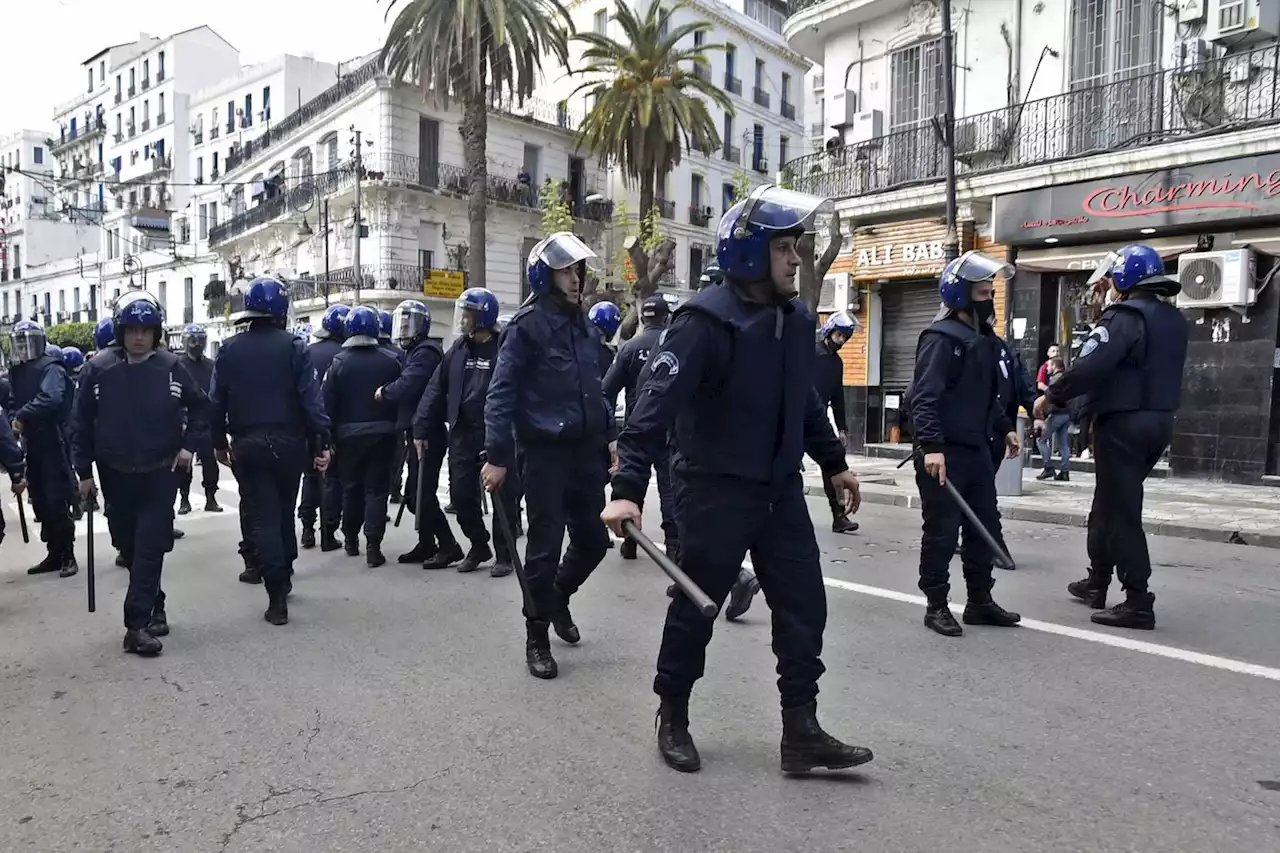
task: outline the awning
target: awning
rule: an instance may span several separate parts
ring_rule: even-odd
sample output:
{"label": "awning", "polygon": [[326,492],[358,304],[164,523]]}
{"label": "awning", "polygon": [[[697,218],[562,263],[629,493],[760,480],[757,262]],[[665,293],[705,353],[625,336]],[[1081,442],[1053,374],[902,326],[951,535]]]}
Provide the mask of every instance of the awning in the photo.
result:
{"label": "awning", "polygon": [[131,226],[141,230],[160,231],[166,232],[170,231],[170,222],[168,218],[136,215],[131,218]]}
{"label": "awning", "polygon": [[[1030,272],[1067,272],[1092,271],[1111,252],[1120,247],[1114,244],[1077,246],[1047,249],[1019,250],[1015,258],[1018,269]],[[1197,237],[1160,238],[1140,241],[1153,247],[1167,260],[1196,249]]]}

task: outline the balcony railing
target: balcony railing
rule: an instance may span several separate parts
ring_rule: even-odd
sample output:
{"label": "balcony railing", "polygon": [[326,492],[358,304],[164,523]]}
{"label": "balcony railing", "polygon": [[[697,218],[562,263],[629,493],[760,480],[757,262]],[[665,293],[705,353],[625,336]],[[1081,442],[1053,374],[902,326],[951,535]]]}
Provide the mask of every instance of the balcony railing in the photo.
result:
{"label": "balcony railing", "polygon": [[[257,205],[209,229],[209,246],[215,246],[274,220],[290,211],[290,189],[262,201]],[[314,190],[315,196],[322,198],[332,194],[355,182],[354,166],[349,162],[335,170],[306,180]]]}
{"label": "balcony railing", "polygon": [[744,12],[746,16],[753,19],[777,33],[782,33],[784,22],[789,13],[786,9],[788,4],[779,0],[772,2],[765,0],[744,0]]}
{"label": "balcony railing", "polygon": [[796,110],[795,105],[783,100],[780,105],[780,111],[782,116],[787,119],[792,121],[796,120]]}
{"label": "balcony railing", "polygon": [[147,118],[144,118],[141,123],[141,131],[146,132],[150,130],[151,124],[151,120]]}
{"label": "balcony railing", "polygon": [[654,201],[654,205],[662,218],[669,219],[674,219],[675,213],[675,202],[672,200],[657,198]]}
{"label": "balcony railing", "polygon": [[159,127],[166,123],[166,115],[163,111],[157,114],[156,122],[156,126]]}
{"label": "balcony railing", "polygon": [[742,95],[742,83],[740,79],[726,73],[724,80],[724,88],[731,93],[737,95]]}
{"label": "balcony railing", "polygon": [[701,205],[691,205],[689,208],[689,222],[695,226],[704,227],[708,226],[711,218],[710,210],[707,206]]}
{"label": "balcony railing", "polygon": [[726,144],[722,150],[722,159],[727,162],[735,164],[741,164],[741,149],[737,146]]}
{"label": "balcony railing", "polygon": [[157,84],[162,83],[165,79],[166,75],[165,70],[161,69],[157,71],[156,80]]}
{"label": "balcony railing", "polygon": [[[426,268],[407,264],[361,264],[360,286],[365,289],[391,290],[421,295],[424,291],[424,282],[431,272],[461,273],[465,288],[465,271]],[[326,274],[308,276],[288,282],[291,300],[296,301],[328,297],[333,299],[346,292],[354,289],[356,278],[354,267],[349,266],[331,270]],[[231,312],[243,309],[236,306],[236,296],[231,297]],[[215,309],[211,302],[211,312]]]}
{"label": "balcony railing", "polygon": [[[1227,133],[1249,127],[1280,123],[1280,47],[1269,46],[1246,53],[1229,55],[1185,70],[1169,70],[1073,91],[1011,107],[957,119],[955,128],[957,173],[964,175],[982,174]],[[864,142],[797,158],[783,168],[793,189],[835,198],[854,197],[943,180],[946,162],[944,149],[932,125],[927,123]]]}
{"label": "balcony railing", "polygon": [[142,91],[146,91],[150,88],[151,84],[149,77],[143,77],[141,81],[141,87]]}
{"label": "balcony railing", "polygon": [[711,72],[709,68],[703,65],[695,64],[693,67],[692,72],[695,77],[709,83],[711,79]]}
{"label": "balcony railing", "polygon": [[758,86],[753,88],[753,94],[754,102],[759,106],[768,109],[770,105],[770,93]]}
{"label": "balcony railing", "polygon": [[136,86],[130,85],[127,91],[127,95],[131,98],[135,96],[137,91]]}

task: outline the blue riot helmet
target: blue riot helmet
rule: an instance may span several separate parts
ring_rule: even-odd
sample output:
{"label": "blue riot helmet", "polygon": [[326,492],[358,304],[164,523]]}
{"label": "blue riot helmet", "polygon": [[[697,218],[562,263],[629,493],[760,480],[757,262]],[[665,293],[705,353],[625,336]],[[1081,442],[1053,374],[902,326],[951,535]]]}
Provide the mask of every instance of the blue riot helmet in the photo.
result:
{"label": "blue riot helmet", "polygon": [[62,349],[62,356],[63,362],[66,368],[73,373],[79,370],[85,364],[85,357],[82,351],[77,347],[73,346],[69,346]]}
{"label": "blue riot helmet", "polygon": [[576,266],[578,270],[578,292],[571,296],[579,296],[586,281],[587,266],[599,260],[597,254],[571,232],[565,231],[548,236],[533,247],[527,258],[528,277],[531,289],[535,293],[546,293],[555,289],[553,272]]}
{"label": "blue riot helmet", "polygon": [[385,342],[391,341],[393,319],[391,313],[385,310],[378,309],[377,312],[379,319],[379,339]]}
{"label": "blue riot helmet", "polygon": [[458,333],[465,335],[470,335],[479,330],[493,330],[496,325],[500,308],[497,297],[486,288],[467,288],[456,300]]}
{"label": "blue riot helmet", "polygon": [[252,281],[247,288],[244,301],[245,309],[242,316],[246,319],[265,318],[283,322],[287,319],[289,308],[289,295],[287,285],[275,277],[261,276]]}
{"label": "blue riot helmet", "polygon": [[430,335],[432,323],[431,311],[424,302],[416,300],[404,300],[390,313],[390,337],[405,348]]}
{"label": "blue riot helmet", "polygon": [[768,281],[772,276],[771,240],[781,236],[799,236],[816,230],[816,220],[819,215],[833,213],[834,207],[830,200],[769,185],[762,185],[751,192],[747,198],[731,207],[722,217],[718,226],[716,259],[719,270],[727,277],[746,282]]}
{"label": "blue riot helmet", "polygon": [[105,317],[96,324],[93,335],[95,347],[100,351],[114,345],[115,337],[114,321],[112,317]]}
{"label": "blue riot helmet", "polygon": [[588,318],[602,333],[607,341],[611,339],[616,335],[622,323],[622,313],[616,304],[608,301],[603,301],[592,305],[588,312]]}
{"label": "blue riot helmet", "polygon": [[640,320],[646,326],[664,326],[671,313],[670,307],[665,297],[659,294],[655,294],[645,299],[640,308]]}
{"label": "blue riot helmet", "polygon": [[843,346],[853,334],[858,326],[858,322],[845,311],[838,311],[830,316],[823,324],[820,330],[820,337],[834,352]]}
{"label": "blue riot helmet", "polygon": [[315,333],[319,339],[332,339],[340,341],[345,337],[345,319],[352,308],[344,304],[336,304],[326,309],[321,321],[321,329]]}
{"label": "blue riot helmet", "polygon": [[182,334],[182,347],[189,354],[203,354],[207,345],[207,333],[204,326],[197,324],[192,324],[184,327]]}
{"label": "blue riot helmet", "polygon": [[47,344],[45,350],[45,354],[62,362],[64,353],[60,346],[53,344]]}
{"label": "blue riot helmet", "polygon": [[29,320],[24,320],[14,325],[10,333],[10,356],[13,363],[18,364],[38,359],[45,354],[48,346],[45,330],[39,323]]}
{"label": "blue riot helmet", "polygon": [[304,343],[308,343],[313,331],[311,324],[307,323],[300,323],[294,327],[293,332],[295,337]]}
{"label": "blue riot helmet", "polygon": [[1108,276],[1116,290],[1123,294],[1135,289],[1148,289],[1167,296],[1177,295],[1181,290],[1180,282],[1165,275],[1163,258],[1155,248],[1144,244],[1131,244],[1109,254],[1097,267],[1088,281],[1089,287],[1096,285]]}
{"label": "blue riot helmet", "polygon": [[946,264],[940,276],[939,287],[942,304],[947,311],[968,310],[972,305],[971,291],[974,284],[991,281],[999,275],[1011,276],[1014,272],[1014,266],[972,249]]}
{"label": "blue riot helmet", "polygon": [[699,289],[703,289],[723,282],[723,275],[718,265],[713,262],[703,270],[699,280]]}
{"label": "blue riot helmet", "polygon": [[129,300],[118,303],[114,320],[117,343],[124,347],[126,329],[139,327],[153,329],[157,332],[153,337],[153,348],[158,348],[161,342],[165,319],[163,308],[155,298],[144,292],[136,292]]}
{"label": "blue riot helmet", "polygon": [[380,332],[380,322],[377,310],[367,306],[357,306],[349,311],[344,321],[345,337],[343,344],[345,348],[377,346]]}

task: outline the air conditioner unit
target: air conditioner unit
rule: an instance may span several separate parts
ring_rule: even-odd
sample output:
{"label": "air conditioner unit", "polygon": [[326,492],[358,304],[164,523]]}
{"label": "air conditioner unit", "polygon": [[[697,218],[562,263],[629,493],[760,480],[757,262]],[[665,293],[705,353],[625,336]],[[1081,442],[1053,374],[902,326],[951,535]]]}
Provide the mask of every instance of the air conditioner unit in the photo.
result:
{"label": "air conditioner unit", "polygon": [[1167,67],[1172,70],[1184,73],[1190,73],[1195,71],[1212,56],[1212,49],[1208,41],[1200,36],[1175,40],[1171,46],[1167,63]]}
{"label": "air conditioner unit", "polygon": [[1254,285],[1256,278],[1256,258],[1250,249],[1232,249],[1234,250],[1182,254],[1178,260],[1178,276],[1182,289],[1177,298],[1178,308],[1202,309],[1249,306],[1255,303],[1257,295]]}
{"label": "air conditioner unit", "polygon": [[851,281],[851,273],[845,273],[831,274],[824,277],[819,297],[817,309],[821,313],[831,313],[848,309]]}
{"label": "air conditioner unit", "polygon": [[1005,149],[1007,141],[1004,121],[998,117],[991,117],[985,120],[966,122],[955,127],[955,152],[958,159],[967,161],[981,156],[1002,154]]}
{"label": "air conditioner unit", "polygon": [[884,113],[880,110],[872,110],[859,113],[854,116],[849,133],[845,140],[847,144],[854,144],[871,141],[884,135]]}
{"label": "air conditioner unit", "polygon": [[1225,42],[1232,48],[1242,45],[1273,39],[1280,35],[1280,0],[1209,0],[1209,11],[1205,34],[1210,41]]}

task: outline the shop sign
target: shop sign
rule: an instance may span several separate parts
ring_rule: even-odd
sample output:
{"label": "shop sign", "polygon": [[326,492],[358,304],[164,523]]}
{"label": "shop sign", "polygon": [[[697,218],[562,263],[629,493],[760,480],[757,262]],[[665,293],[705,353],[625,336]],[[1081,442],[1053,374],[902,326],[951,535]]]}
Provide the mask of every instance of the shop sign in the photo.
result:
{"label": "shop sign", "polygon": [[944,244],[945,228],[934,219],[873,226],[870,233],[854,235],[852,258],[852,270],[854,277],[863,280],[898,279],[931,277],[938,275],[944,265]]}
{"label": "shop sign", "polygon": [[994,239],[999,243],[1022,244],[1075,235],[1088,236],[1139,231],[1148,228],[1183,228],[1280,215],[1280,153],[1215,162],[1026,191],[996,197],[993,209]]}
{"label": "shop sign", "polygon": [[936,266],[944,257],[942,240],[923,243],[909,243],[902,245],[886,244],[862,249],[857,252],[855,268],[859,269],[899,264]]}
{"label": "shop sign", "polygon": [[423,294],[428,297],[443,299],[457,299],[465,288],[465,273],[461,271],[430,269],[424,275]]}

